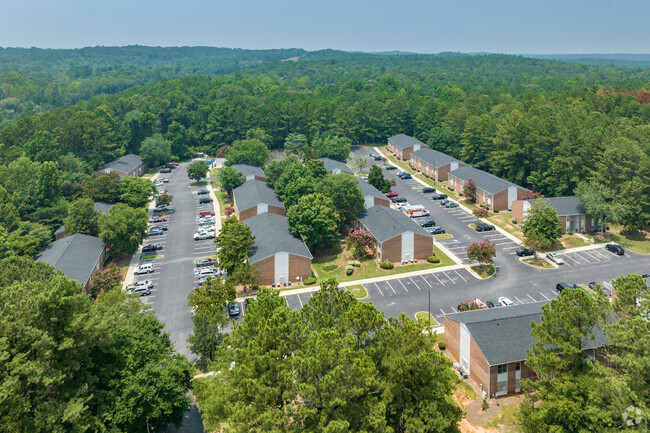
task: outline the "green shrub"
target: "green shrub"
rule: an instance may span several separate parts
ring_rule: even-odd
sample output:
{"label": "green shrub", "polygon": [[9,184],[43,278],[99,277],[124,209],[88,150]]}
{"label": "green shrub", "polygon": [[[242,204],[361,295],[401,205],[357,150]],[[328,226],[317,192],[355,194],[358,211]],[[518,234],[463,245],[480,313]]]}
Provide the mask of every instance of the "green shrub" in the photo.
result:
{"label": "green shrub", "polygon": [[495,213],[499,213],[499,209],[496,208],[492,211]]}
{"label": "green shrub", "polygon": [[434,256],[429,256],[426,258],[427,262],[432,263],[440,263],[440,259],[438,257]]}
{"label": "green shrub", "polygon": [[354,271],[354,267],[350,265],[348,265],[345,271],[347,276],[350,276]]}
{"label": "green shrub", "polygon": [[394,268],[394,264],[391,262],[386,261],[381,263],[380,266],[382,269],[389,270]]}
{"label": "green shrub", "polygon": [[355,260],[353,266],[358,267],[360,267],[361,266],[361,262],[359,260]]}
{"label": "green shrub", "polygon": [[439,349],[442,351],[444,351],[446,348],[446,346],[444,342],[440,342],[438,345]]}
{"label": "green shrub", "polygon": [[517,224],[517,220],[513,218],[512,220],[512,224]]}
{"label": "green shrub", "polygon": [[311,277],[303,281],[305,285],[310,285],[316,283],[317,279],[315,277]]}
{"label": "green shrub", "polygon": [[487,400],[485,399],[483,399],[482,406],[482,410],[485,411],[489,409],[489,404]]}

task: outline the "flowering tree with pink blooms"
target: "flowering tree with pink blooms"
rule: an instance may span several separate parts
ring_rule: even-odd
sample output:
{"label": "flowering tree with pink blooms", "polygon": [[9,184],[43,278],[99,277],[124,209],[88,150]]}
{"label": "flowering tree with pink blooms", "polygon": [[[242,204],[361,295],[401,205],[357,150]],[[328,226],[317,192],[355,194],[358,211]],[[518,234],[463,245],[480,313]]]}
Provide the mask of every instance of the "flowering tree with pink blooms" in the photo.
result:
{"label": "flowering tree with pink blooms", "polygon": [[91,276],[91,282],[88,287],[87,292],[94,298],[95,298],[102,293],[110,290],[119,285],[123,281],[123,276],[118,266],[114,263],[111,263],[101,269],[94,271]]}
{"label": "flowering tree with pink blooms", "polygon": [[374,243],[374,239],[368,230],[364,229],[358,229],[351,231],[347,238],[347,243],[354,256],[358,258],[362,258],[370,253],[369,250],[373,247]]}
{"label": "flowering tree with pink blooms", "polygon": [[480,266],[484,268],[488,265],[492,265],[496,256],[496,252],[495,245],[487,239],[480,242],[472,242],[467,248],[467,256],[471,262],[475,261],[475,260],[479,262]]}
{"label": "flowering tree with pink blooms", "polygon": [[463,194],[468,201],[475,203],[477,199],[477,191],[476,187],[475,182],[472,178],[468,178],[467,182],[464,183],[463,186],[462,190]]}

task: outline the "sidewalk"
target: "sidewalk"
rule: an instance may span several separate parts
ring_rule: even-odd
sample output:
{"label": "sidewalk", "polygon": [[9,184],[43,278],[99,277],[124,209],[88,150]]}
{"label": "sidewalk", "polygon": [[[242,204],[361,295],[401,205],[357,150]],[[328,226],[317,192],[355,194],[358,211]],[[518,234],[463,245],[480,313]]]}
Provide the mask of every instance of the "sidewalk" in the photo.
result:
{"label": "sidewalk", "polygon": [[[522,245],[522,241],[497,225],[486,219],[482,218],[479,220],[487,224],[493,225],[497,231],[519,245]],[[395,164],[387,158],[379,148],[374,147],[375,151],[385,158],[386,162],[392,165],[401,170],[402,168]],[[450,200],[455,201],[459,204],[459,208],[465,211],[469,214],[473,216],[473,214],[471,210],[458,201],[450,199]],[[429,187],[430,185],[414,176],[413,179],[425,187]],[[413,174],[418,174],[416,173],[412,173]]]}

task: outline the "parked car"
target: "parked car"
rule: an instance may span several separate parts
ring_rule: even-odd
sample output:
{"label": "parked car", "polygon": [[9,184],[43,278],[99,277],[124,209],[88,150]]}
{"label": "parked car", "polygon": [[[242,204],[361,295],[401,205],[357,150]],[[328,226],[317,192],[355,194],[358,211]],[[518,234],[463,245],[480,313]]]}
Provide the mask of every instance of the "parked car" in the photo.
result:
{"label": "parked car", "polygon": [[399,177],[403,180],[413,179],[412,178],[411,174],[407,173],[406,173],[403,175]]}
{"label": "parked car", "polygon": [[209,276],[214,277],[220,275],[221,271],[217,268],[211,267],[206,267],[208,268],[204,268],[199,272],[199,276]]}
{"label": "parked car", "polygon": [[154,207],[153,212],[161,212],[168,211],[172,210],[171,206],[167,205],[161,205],[163,206],[158,206]]}
{"label": "parked car", "polygon": [[458,208],[459,206],[458,202],[448,201],[445,205],[446,208]]}
{"label": "parked car", "polygon": [[157,179],[157,180],[163,183],[168,183],[169,181],[169,179],[162,177],[160,178]]}
{"label": "parked car", "polygon": [[445,229],[439,226],[435,226],[429,230],[429,233],[434,234],[443,234],[445,233]]}
{"label": "parked car", "polygon": [[207,224],[203,224],[199,225],[197,231],[202,232],[200,231],[205,231],[207,232],[212,231],[216,231],[215,225],[206,223]]}
{"label": "parked car", "polygon": [[476,227],[476,231],[480,232],[489,231],[495,230],[495,226],[488,224],[477,224]]}
{"label": "parked car", "polygon": [[371,157],[375,157],[380,156],[379,154],[375,152],[372,152],[368,155]]}
{"label": "parked car", "polygon": [[165,216],[152,216],[154,217],[150,218],[149,222],[152,223],[166,222],[167,221],[167,217]]}
{"label": "parked car", "polygon": [[387,170],[396,170],[397,168],[398,167],[391,165],[389,165],[384,168]]}
{"label": "parked car", "polygon": [[498,300],[498,304],[502,306],[510,306],[514,305],[514,302],[509,299],[510,298],[504,297],[499,297]]}
{"label": "parked car", "polygon": [[596,282],[590,282],[588,285],[589,288],[593,290],[598,290],[602,291],[604,295],[610,298],[611,298],[612,294],[611,290],[601,285]]}
{"label": "parked car", "polygon": [[375,161],[382,161],[384,158],[382,156],[378,155],[373,157]]}
{"label": "parked car", "polygon": [[132,294],[143,296],[147,296],[151,294],[151,293],[150,289],[144,286],[137,286],[139,287],[134,287],[127,290],[127,293]]}
{"label": "parked car", "polygon": [[211,239],[215,237],[215,233],[213,232],[198,232],[193,235],[194,240],[202,240]]}
{"label": "parked car", "polygon": [[431,187],[425,187],[420,191],[423,193],[435,193],[436,191],[436,189]]}
{"label": "parked car", "polygon": [[163,173],[171,173],[171,169],[169,168],[163,168],[158,172]]}
{"label": "parked car", "polygon": [[432,200],[443,200],[448,198],[449,197],[445,194],[440,193],[436,193],[431,196]]}
{"label": "parked car", "polygon": [[442,200],[440,203],[440,205],[444,207],[447,203],[451,202],[450,200],[444,199],[446,200]]}
{"label": "parked car", "polygon": [[144,281],[139,281],[134,283],[133,286],[134,288],[141,287],[145,287],[150,289],[153,288],[153,283],[149,280],[142,280]]}
{"label": "parked car", "polygon": [[202,195],[209,194],[209,191],[205,189],[201,189],[196,192],[197,195]]}
{"label": "parked car", "polygon": [[144,263],[146,264],[140,264],[138,268],[134,270],[134,274],[137,275],[150,273],[154,273],[154,269],[153,264],[149,263]]}
{"label": "parked car", "polygon": [[558,253],[550,252],[546,254],[547,258],[553,262],[558,265],[560,265],[564,264],[564,262],[562,258],[560,257]]}
{"label": "parked car", "polygon": [[214,216],[215,214],[215,212],[210,210],[204,210],[206,211],[202,211],[199,213],[200,217],[209,216]]}
{"label": "parked car", "polygon": [[196,263],[196,267],[213,266],[216,262],[217,261],[211,258],[202,258],[204,259],[199,259]]}
{"label": "parked car", "polygon": [[389,198],[398,197],[398,193],[393,191],[390,191],[384,194]]}
{"label": "parked car", "polygon": [[485,303],[488,308],[496,308],[501,307],[501,304],[496,300],[489,300],[485,301]]}
{"label": "parked car", "polygon": [[143,246],[141,251],[144,253],[149,252],[153,252],[164,249],[162,244],[149,244],[144,246]]}
{"label": "parked car", "polygon": [[206,204],[211,203],[214,201],[210,198],[208,197],[204,197],[199,199],[199,204]]}
{"label": "parked car", "polygon": [[432,227],[436,225],[434,220],[426,220],[420,223],[421,227]]}
{"label": "parked car", "polygon": [[205,216],[207,217],[202,217],[199,219],[199,223],[202,224],[214,224],[215,220],[213,216]]}
{"label": "parked car", "polygon": [[166,225],[159,225],[157,226],[153,227],[155,228],[163,231],[167,231],[168,230],[168,226]]}
{"label": "parked car", "polygon": [[171,163],[167,163],[163,166],[166,168],[175,169],[177,166],[178,165],[172,162]]}
{"label": "parked car", "polygon": [[570,289],[573,287],[568,284],[563,282],[561,282],[556,285],[556,289],[558,293],[561,293],[563,290]]}
{"label": "parked car", "polygon": [[236,316],[240,314],[240,308],[238,304],[239,303],[230,303],[229,308],[229,315],[232,316]]}
{"label": "parked car", "polygon": [[163,230],[158,229],[158,227],[157,227],[150,229],[146,234],[147,237],[155,236],[159,236],[164,234]]}
{"label": "parked car", "polygon": [[395,197],[391,199],[392,204],[393,203],[406,203],[407,201],[407,199],[403,197]]}
{"label": "parked car", "polygon": [[516,250],[516,254],[521,257],[530,256],[534,255],[535,251],[532,249],[523,248],[519,248]]}
{"label": "parked car", "polygon": [[624,255],[625,251],[624,251],[623,247],[617,244],[606,244],[605,248],[610,251],[613,252],[618,255]]}

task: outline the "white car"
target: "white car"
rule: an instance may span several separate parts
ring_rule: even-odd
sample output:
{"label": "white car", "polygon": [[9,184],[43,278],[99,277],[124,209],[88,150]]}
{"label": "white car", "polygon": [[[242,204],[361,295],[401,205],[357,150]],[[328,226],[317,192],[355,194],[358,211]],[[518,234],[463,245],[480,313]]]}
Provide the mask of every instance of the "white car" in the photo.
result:
{"label": "white car", "polygon": [[505,307],[506,306],[510,306],[514,305],[514,302],[509,299],[510,298],[504,297],[499,297],[497,303],[498,301],[498,304]]}
{"label": "white car", "polygon": [[145,280],[136,282],[133,284],[133,288],[136,289],[140,287],[145,287],[149,289],[153,288],[153,283],[149,280]]}
{"label": "white car", "polygon": [[212,277],[220,275],[221,271],[217,268],[210,267],[208,268],[204,268],[199,272],[199,276],[201,277],[206,276],[210,276]]}
{"label": "white car", "polygon": [[215,221],[214,217],[210,216],[205,216],[207,217],[202,217],[199,219],[199,223],[202,224],[214,224],[215,222]]}
{"label": "white car", "polygon": [[130,294],[134,294],[142,296],[147,296],[151,294],[151,292],[149,288],[145,286],[139,286],[128,290],[127,292]]}
{"label": "white car", "polygon": [[213,232],[208,232],[202,231],[204,232],[198,232],[194,234],[194,240],[202,240],[211,239],[215,237],[215,233]]}
{"label": "white car", "polygon": [[560,265],[564,264],[564,262],[562,258],[560,257],[558,253],[550,252],[546,254],[547,258],[553,262],[558,265]]}
{"label": "white car", "polygon": [[141,264],[134,272],[134,274],[138,275],[140,274],[153,273],[154,269],[153,264],[148,263],[146,264]]}

